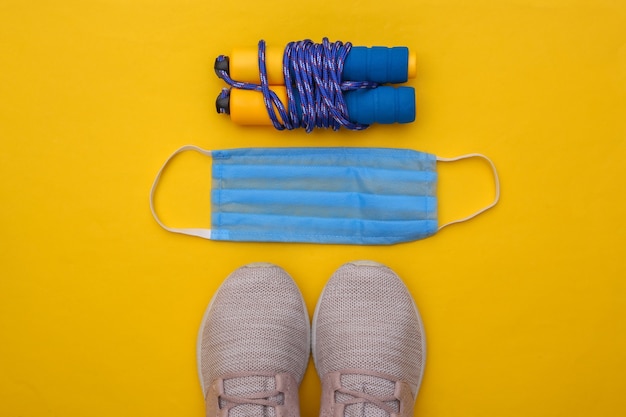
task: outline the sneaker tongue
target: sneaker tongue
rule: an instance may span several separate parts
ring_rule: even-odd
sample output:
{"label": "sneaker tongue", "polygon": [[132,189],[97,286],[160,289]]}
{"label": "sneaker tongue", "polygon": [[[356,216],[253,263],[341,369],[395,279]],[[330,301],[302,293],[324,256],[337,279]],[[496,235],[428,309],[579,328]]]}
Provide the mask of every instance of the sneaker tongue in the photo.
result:
{"label": "sneaker tongue", "polygon": [[[274,390],[275,388],[275,378],[264,376],[247,376],[243,377],[233,378],[224,380],[224,392],[226,395],[243,398],[257,393]],[[275,408],[256,404],[243,404],[237,405],[230,409],[229,417],[276,417]],[[266,398],[278,404],[283,404],[283,395]],[[225,401],[220,399],[220,407],[227,405]]]}
{"label": "sneaker tongue", "polygon": [[[346,374],[341,376],[341,383],[342,387],[350,391],[361,392],[378,397],[393,396],[395,392],[395,382],[383,378],[367,375]],[[388,413],[375,405],[370,403],[366,402],[362,403],[346,405],[345,410],[344,417],[389,417]],[[336,393],[336,402],[341,403],[347,402],[355,398],[354,396],[342,393]],[[385,402],[397,412],[399,412],[399,405],[398,401]]]}

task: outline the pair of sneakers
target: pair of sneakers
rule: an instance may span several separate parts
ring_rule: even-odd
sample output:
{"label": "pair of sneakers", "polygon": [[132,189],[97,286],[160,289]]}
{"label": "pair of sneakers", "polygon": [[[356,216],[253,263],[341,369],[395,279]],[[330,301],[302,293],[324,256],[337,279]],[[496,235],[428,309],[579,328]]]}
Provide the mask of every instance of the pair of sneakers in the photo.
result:
{"label": "pair of sneakers", "polygon": [[412,416],[414,404],[422,378],[425,358],[425,341],[422,321],[411,295],[399,277],[384,265],[369,261],[355,261],[341,266],[327,282],[317,304],[311,328],[305,303],[296,284],[284,270],[272,264],[259,263],[246,265],[233,272],[219,288],[206,310],[198,338],[198,364],[201,383],[206,402],[206,415],[210,417],[296,417],[300,415],[298,389],[307,367],[311,348],[315,366],[322,383],[321,417],[363,417]]}

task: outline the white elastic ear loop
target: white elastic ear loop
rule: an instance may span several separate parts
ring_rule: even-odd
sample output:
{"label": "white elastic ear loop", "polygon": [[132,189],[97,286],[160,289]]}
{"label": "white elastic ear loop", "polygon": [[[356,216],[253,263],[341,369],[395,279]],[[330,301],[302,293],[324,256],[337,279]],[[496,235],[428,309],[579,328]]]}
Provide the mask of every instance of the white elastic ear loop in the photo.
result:
{"label": "white elastic ear loop", "polygon": [[495,197],[493,202],[487,206],[470,215],[460,219],[449,222],[439,226],[438,231],[450,225],[467,221],[490,209],[496,205],[499,201],[500,195],[500,183],[498,173],[494,163],[486,156],[482,154],[476,153],[472,153],[470,154],[462,155],[457,157],[449,158],[445,158],[437,157],[437,161],[444,162],[452,162],[465,159],[474,158],[481,158],[487,161],[490,165],[492,169],[494,178],[495,186]]}
{"label": "white elastic ear loop", "polygon": [[169,156],[160,169],[157,174],[150,191],[150,208],[155,221],[165,230],[175,233],[199,237],[206,239],[211,239],[211,229],[195,228],[173,228],[165,225],[160,219],[156,211],[154,203],[154,197],[156,193],[156,190],[162,174],[169,163],[174,157],[183,152],[188,151],[195,151],[207,156],[211,157],[213,153],[209,150],[206,150],[193,145],[185,145],[175,151]]}

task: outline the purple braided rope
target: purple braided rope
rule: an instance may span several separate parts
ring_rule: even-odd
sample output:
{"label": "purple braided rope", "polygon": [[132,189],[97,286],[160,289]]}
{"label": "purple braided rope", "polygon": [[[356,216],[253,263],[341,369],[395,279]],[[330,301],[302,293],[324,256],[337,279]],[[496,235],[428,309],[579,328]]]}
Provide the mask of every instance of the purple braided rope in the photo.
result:
{"label": "purple braided rope", "polygon": [[[331,128],[336,131],[342,127],[352,130],[363,130],[370,125],[354,123],[350,121],[345,100],[343,96],[343,91],[378,87],[375,82],[341,81],[341,76],[346,58],[352,46],[349,42],[345,43],[339,42],[330,43],[325,37],[322,44],[316,44],[309,40],[289,43],[286,47],[283,58],[283,73],[287,94],[287,103],[286,107],[269,87],[267,76],[264,40],[259,41],[259,71],[261,84],[239,82],[231,79],[224,70],[216,70],[217,75],[233,88],[258,91],[263,94],[265,107],[275,128],[279,130],[287,129],[289,130],[301,127],[310,132],[316,127]],[[226,58],[221,55],[218,60]]]}

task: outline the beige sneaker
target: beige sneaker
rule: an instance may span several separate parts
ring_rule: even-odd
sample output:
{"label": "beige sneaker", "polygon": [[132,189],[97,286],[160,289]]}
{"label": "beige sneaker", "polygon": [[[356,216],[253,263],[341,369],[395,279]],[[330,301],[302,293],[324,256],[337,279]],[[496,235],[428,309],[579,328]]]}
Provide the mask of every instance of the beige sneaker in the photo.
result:
{"label": "beige sneaker", "polygon": [[384,265],[368,261],[357,261],[344,265],[335,272],[326,285],[318,302],[313,320],[312,338],[314,363],[322,382],[321,416],[370,417],[412,417],[415,400],[422,380],[425,357],[425,340],[422,322],[414,302],[407,288],[397,275]]}
{"label": "beige sneaker", "polygon": [[229,276],[218,290],[207,308],[201,327],[198,339],[197,356],[200,380],[206,403],[207,416],[216,417],[299,417],[298,390],[308,363],[310,348],[310,330],[308,314],[302,295],[293,280],[283,269],[271,264],[251,264],[238,269]]}

